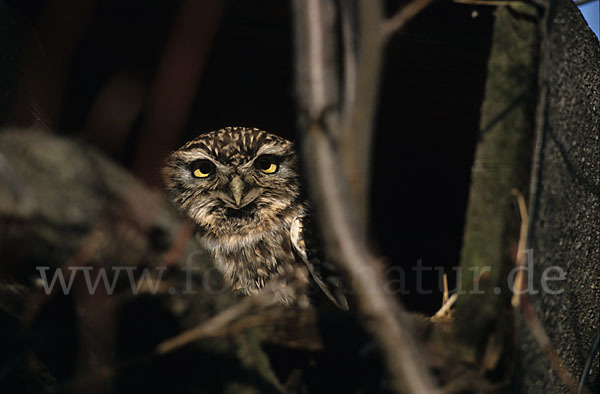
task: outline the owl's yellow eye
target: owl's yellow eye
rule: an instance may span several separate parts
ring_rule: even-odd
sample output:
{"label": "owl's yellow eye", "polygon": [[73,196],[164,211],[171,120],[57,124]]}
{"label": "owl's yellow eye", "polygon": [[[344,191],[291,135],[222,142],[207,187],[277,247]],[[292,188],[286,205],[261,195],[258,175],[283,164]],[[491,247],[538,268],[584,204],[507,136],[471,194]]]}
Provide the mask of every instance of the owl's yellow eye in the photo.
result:
{"label": "owl's yellow eye", "polygon": [[276,172],[279,168],[276,157],[268,155],[266,155],[258,158],[255,163],[257,168],[266,174],[272,174]]}
{"label": "owl's yellow eye", "polygon": [[262,170],[264,173],[271,174],[277,171],[278,167],[276,164],[272,163],[271,163],[268,168]]}
{"label": "owl's yellow eye", "polygon": [[199,160],[192,162],[190,168],[193,176],[197,178],[206,178],[214,172],[215,168],[214,164],[208,160]]}

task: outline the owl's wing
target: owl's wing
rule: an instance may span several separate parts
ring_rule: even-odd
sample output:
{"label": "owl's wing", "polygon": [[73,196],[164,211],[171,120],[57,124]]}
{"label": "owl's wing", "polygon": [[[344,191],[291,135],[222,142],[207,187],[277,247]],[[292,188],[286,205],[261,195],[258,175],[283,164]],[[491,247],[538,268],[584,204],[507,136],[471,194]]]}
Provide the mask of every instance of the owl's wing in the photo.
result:
{"label": "owl's wing", "polygon": [[298,256],[306,265],[313,279],[325,295],[339,308],[347,311],[349,307],[342,281],[334,266],[327,262],[319,259],[318,252],[312,247],[316,242],[305,229],[304,222],[307,218],[303,216],[299,216],[294,219],[290,228],[290,237],[293,248]]}

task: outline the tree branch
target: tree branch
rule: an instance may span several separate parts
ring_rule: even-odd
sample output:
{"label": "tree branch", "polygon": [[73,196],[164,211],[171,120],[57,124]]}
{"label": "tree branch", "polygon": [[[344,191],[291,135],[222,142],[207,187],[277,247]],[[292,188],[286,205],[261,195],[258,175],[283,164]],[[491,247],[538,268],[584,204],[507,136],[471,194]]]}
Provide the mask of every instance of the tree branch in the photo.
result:
{"label": "tree branch", "polygon": [[[362,113],[356,117],[349,128],[338,134],[338,115],[339,101],[335,90],[326,89],[331,82],[325,78],[337,77],[336,59],[330,55],[335,52],[334,17],[335,6],[333,1],[307,0],[295,0],[297,65],[297,80],[300,110],[304,117],[300,119],[302,150],[304,162],[311,176],[308,180],[314,199],[316,215],[320,222],[324,235],[327,255],[336,261],[354,287],[359,309],[365,320],[365,324],[377,341],[386,362],[392,385],[397,392],[420,393],[435,392],[434,385],[420,353],[416,348],[404,311],[391,295],[384,293],[384,274],[379,263],[369,251],[364,229],[356,225],[362,221],[355,215],[356,201],[349,192],[352,186],[349,180],[349,174],[365,172],[365,168],[357,167],[356,162],[368,157],[369,147],[347,148],[352,144],[364,144],[371,138],[360,133],[370,134],[373,120],[374,101],[377,93],[377,85],[357,87],[357,92],[365,96],[357,97],[355,103],[360,103]],[[377,81],[381,55],[380,49],[370,52],[361,48],[359,64],[363,69],[358,71],[359,83],[367,85],[367,81]],[[369,2],[361,1],[362,27],[376,28],[372,24],[379,11]],[[367,53],[380,59],[367,61],[363,58]],[[364,127],[363,131],[354,129],[359,121]],[[348,141],[356,136],[360,141]]]}
{"label": "tree branch", "polygon": [[[375,110],[378,97],[378,89],[381,65],[383,57],[384,39],[382,32],[382,11],[379,1],[363,0],[357,0],[358,9],[347,6],[345,12],[342,12],[342,30],[344,37],[344,42],[349,41],[351,35],[355,37],[358,47],[344,45],[346,60],[344,70],[348,74],[346,79],[353,79],[353,83],[345,83],[346,87],[353,87],[355,91],[346,90],[343,96],[345,108],[349,108],[348,112],[342,114],[340,142],[340,156],[351,194],[354,200],[355,216],[358,228],[367,231],[371,161],[370,161]],[[349,17],[352,11],[357,12],[358,33],[352,34],[351,29],[344,28],[349,22],[344,23]],[[352,55],[346,52],[352,50]]]}

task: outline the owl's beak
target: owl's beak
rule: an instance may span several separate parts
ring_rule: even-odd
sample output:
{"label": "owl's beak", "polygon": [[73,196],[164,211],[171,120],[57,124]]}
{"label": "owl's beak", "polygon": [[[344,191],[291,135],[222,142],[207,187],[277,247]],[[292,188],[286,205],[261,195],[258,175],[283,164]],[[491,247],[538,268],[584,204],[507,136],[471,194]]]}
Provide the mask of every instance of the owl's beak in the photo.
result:
{"label": "owl's beak", "polygon": [[235,176],[229,185],[231,191],[234,199],[237,206],[240,206],[243,197],[243,193],[245,188],[245,184],[240,177],[241,176]]}

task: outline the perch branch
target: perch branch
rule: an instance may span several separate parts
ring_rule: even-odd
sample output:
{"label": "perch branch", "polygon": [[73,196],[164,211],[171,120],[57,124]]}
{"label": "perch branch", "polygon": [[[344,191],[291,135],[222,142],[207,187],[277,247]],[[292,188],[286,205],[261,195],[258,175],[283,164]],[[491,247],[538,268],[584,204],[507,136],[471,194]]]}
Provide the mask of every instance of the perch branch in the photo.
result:
{"label": "perch branch", "polygon": [[[260,294],[250,297],[246,297],[241,301],[224,310],[215,316],[203,322],[195,327],[185,331],[176,336],[166,340],[155,347],[155,354],[160,355],[168,353],[198,340],[211,337],[217,337],[228,335],[232,330],[234,323],[241,318],[256,314],[256,312],[263,312],[267,309],[279,305],[275,293],[284,286],[295,292],[301,285],[302,280],[298,279],[286,284],[278,280],[272,281]],[[267,319],[261,319],[255,324],[258,325],[265,323]],[[298,278],[305,276],[299,272]],[[244,329],[248,327],[247,325],[242,325]]]}
{"label": "perch branch", "polygon": [[263,304],[264,300],[263,297],[257,296],[255,297],[247,297],[241,302],[236,304],[220,313],[212,318],[193,328],[185,331],[180,334],[161,343],[155,349],[155,353],[159,355],[165,354],[173,351],[198,340],[209,337],[221,336],[226,327],[239,318],[249,313],[258,305]]}

